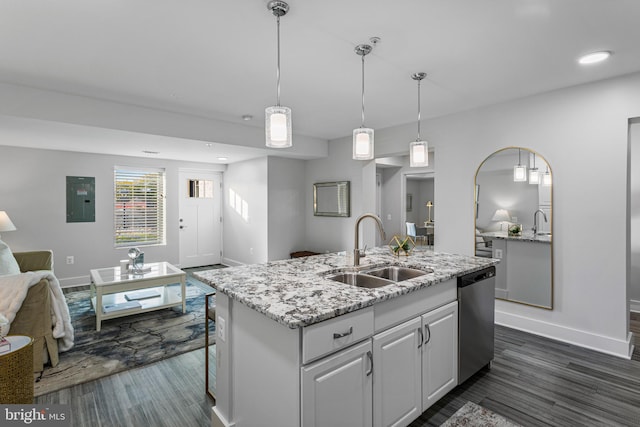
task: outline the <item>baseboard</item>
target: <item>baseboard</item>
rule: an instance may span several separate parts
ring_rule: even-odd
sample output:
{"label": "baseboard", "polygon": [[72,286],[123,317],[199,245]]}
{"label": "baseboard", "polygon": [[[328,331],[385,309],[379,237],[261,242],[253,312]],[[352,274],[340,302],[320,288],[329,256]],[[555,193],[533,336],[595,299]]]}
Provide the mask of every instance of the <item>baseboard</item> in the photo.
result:
{"label": "baseboard", "polygon": [[222,414],[218,411],[216,406],[212,406],[212,427],[234,427],[236,423],[231,423],[226,420]]}
{"label": "baseboard", "polygon": [[630,311],[633,312],[640,313],[640,300],[630,300]]}
{"label": "baseboard", "polygon": [[508,290],[504,289],[496,288],[495,291],[495,297],[501,299],[508,299]]}
{"label": "baseboard", "polygon": [[235,266],[245,265],[246,264],[241,262],[225,257],[223,257],[222,262],[222,264],[232,267]]}
{"label": "baseboard", "polygon": [[88,286],[90,283],[90,276],[76,276],[78,277],[58,278],[61,288],[65,288],[79,286]]}
{"label": "baseboard", "polygon": [[559,341],[627,359],[630,359],[634,349],[633,342],[633,334],[629,332],[625,341],[572,328],[500,311],[496,309],[495,316],[495,323],[499,325],[519,330]]}

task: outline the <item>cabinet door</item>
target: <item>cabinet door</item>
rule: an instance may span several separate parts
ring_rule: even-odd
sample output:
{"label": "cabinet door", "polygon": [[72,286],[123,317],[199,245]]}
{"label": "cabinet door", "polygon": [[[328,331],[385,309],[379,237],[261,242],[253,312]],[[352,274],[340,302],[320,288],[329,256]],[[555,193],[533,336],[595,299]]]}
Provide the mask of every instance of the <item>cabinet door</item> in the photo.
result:
{"label": "cabinet door", "polygon": [[422,316],[424,340],[422,359],[422,411],[426,410],[434,403],[457,385],[458,365],[458,303],[456,301],[428,313]]}
{"label": "cabinet door", "polygon": [[374,374],[373,402],[374,407],[373,422],[374,427],[401,426],[406,426],[421,414],[421,348],[422,344],[421,333],[421,318],[417,317],[409,321],[374,336],[373,340]]}
{"label": "cabinet door", "polygon": [[370,427],[372,423],[372,346],[370,339],[362,343],[354,346],[301,368],[302,394],[302,425],[306,427],[365,426]]}

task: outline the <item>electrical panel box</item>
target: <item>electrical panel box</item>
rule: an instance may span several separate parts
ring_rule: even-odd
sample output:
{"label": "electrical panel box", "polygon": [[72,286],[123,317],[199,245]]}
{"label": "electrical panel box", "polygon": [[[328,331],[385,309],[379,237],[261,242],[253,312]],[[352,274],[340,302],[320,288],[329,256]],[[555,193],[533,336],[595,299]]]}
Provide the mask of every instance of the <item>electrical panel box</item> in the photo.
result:
{"label": "electrical panel box", "polygon": [[95,222],[95,177],[82,177],[66,176],[66,182],[67,204],[67,223],[78,222]]}

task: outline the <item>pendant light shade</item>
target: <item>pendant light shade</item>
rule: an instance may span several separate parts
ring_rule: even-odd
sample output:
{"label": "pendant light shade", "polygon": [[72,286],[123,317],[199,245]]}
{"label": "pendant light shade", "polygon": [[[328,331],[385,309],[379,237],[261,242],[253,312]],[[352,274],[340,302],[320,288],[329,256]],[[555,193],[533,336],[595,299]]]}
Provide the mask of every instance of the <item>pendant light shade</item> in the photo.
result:
{"label": "pendant light shade", "polygon": [[265,123],[266,143],[267,147],[276,148],[286,148],[292,146],[292,140],[291,135],[292,131],[291,124],[291,108],[280,106],[272,106],[265,109]]}
{"label": "pendant light shade", "polygon": [[552,177],[550,172],[548,168],[547,168],[545,173],[542,176],[542,185],[545,186],[551,186],[552,184]]}
{"label": "pendant light shade", "polygon": [[529,184],[538,184],[540,181],[540,174],[535,162],[536,160],[535,153],[533,153],[533,167],[529,169]]}
{"label": "pendant light shade", "polygon": [[526,166],[521,164],[521,151],[522,150],[518,149],[518,163],[514,168],[514,179],[513,177],[514,182],[522,182],[527,181],[527,170]]}
{"label": "pendant light shade", "polygon": [[280,17],[286,15],[289,9],[288,3],[282,1],[269,1],[267,7],[277,19],[277,102],[275,106],[265,108],[265,128],[266,146],[272,148],[287,148],[292,146],[292,130],[291,109],[280,105]]}
{"label": "pendant light shade", "polygon": [[374,158],[374,130],[364,126],[364,92],[364,57],[371,52],[372,46],[365,44],[360,44],[355,49],[356,54],[361,55],[362,65],[362,118],[360,128],[354,129],[353,132],[353,160],[370,160]]}
{"label": "pendant light shade", "polygon": [[425,167],[429,165],[428,160],[428,145],[426,141],[421,140],[420,135],[421,106],[420,99],[420,81],[426,77],[426,73],[422,72],[412,74],[412,79],[417,81],[418,85],[418,117],[417,121],[418,131],[416,141],[410,142],[410,167]]}

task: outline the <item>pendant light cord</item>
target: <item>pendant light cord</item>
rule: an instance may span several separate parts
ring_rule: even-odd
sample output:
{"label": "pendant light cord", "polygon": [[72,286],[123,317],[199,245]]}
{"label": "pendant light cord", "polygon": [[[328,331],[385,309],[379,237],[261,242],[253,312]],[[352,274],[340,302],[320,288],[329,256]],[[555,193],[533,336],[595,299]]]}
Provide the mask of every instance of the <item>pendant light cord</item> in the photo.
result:
{"label": "pendant light cord", "polygon": [[277,104],[275,105],[280,106],[280,17],[278,14],[277,19]]}
{"label": "pendant light cord", "polygon": [[365,110],[365,68],[364,61],[365,63],[364,55],[363,54],[361,59],[362,61],[362,111],[361,124],[361,128],[364,128]]}
{"label": "pendant light cord", "polygon": [[418,130],[417,141],[419,141],[421,140],[420,135],[420,129],[421,123],[420,125],[421,117],[421,109],[420,94],[420,90],[421,80],[418,80],[418,121],[417,126]]}

